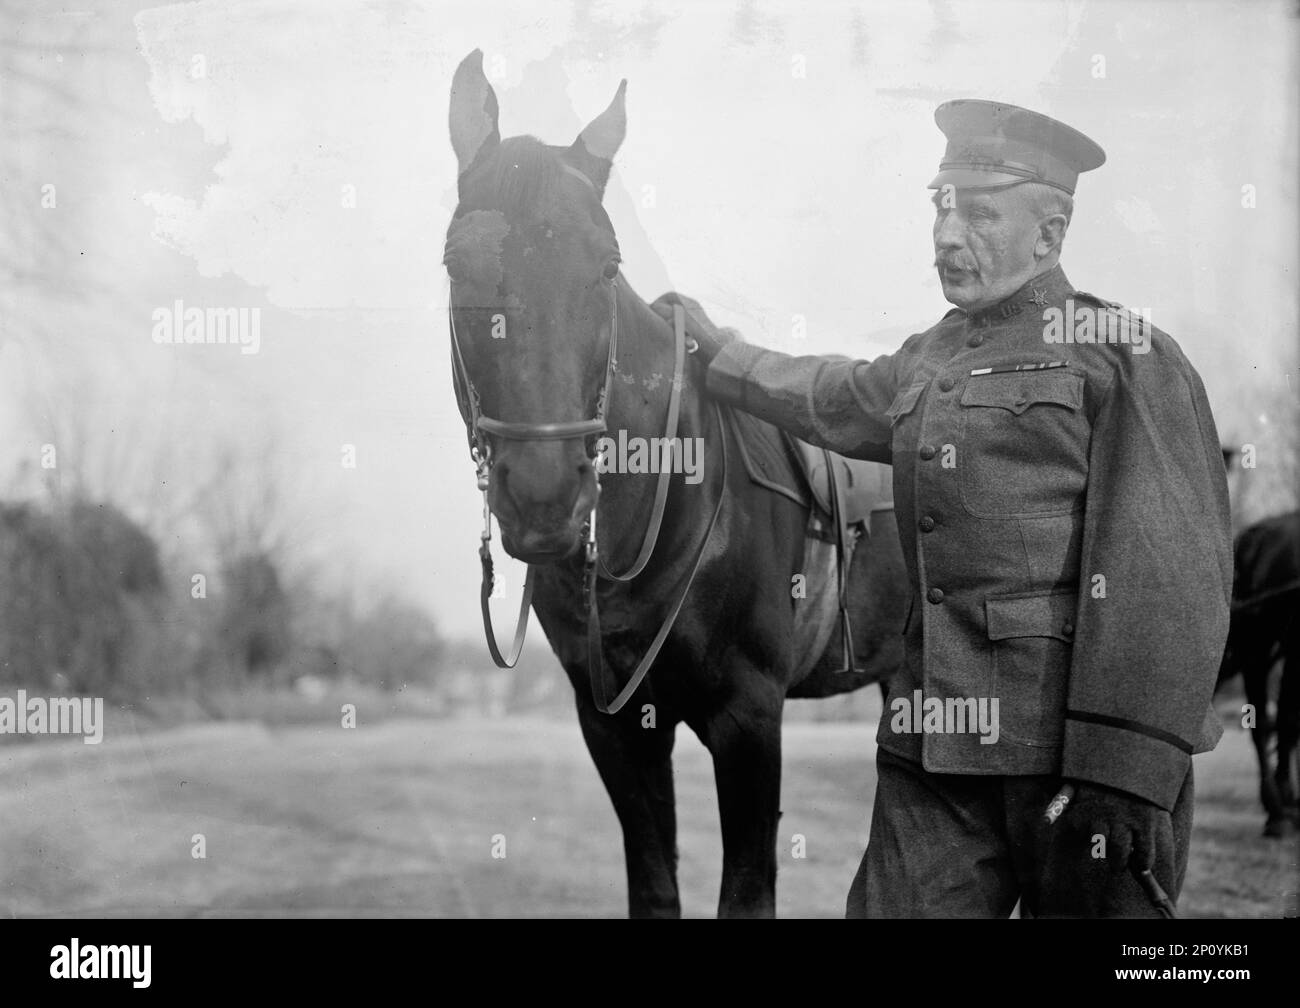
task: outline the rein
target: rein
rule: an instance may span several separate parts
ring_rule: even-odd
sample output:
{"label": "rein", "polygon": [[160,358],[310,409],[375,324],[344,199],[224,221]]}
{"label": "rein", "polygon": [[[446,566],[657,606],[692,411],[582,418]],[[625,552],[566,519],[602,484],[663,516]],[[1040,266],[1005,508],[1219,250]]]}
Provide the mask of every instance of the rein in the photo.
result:
{"label": "rein", "polygon": [[[588,456],[595,464],[597,496],[584,530],[583,602],[587,610],[588,668],[594,704],[601,713],[616,714],[641,684],[662,648],[699,570],[719,516],[727,480],[726,432],[718,406],[713,405],[722,439],[723,478],[715,508],[677,597],[648,649],[622,689],[605,663],[596,592],[597,578],[626,584],[643,572],[653,554],[661,530],[672,472],[666,458],[676,440],[686,353],[696,350],[693,340],[688,351],[683,307],[674,305],[675,361],[666,421],[666,436],[651,514],[638,554],[626,572],[610,572],[599,552],[596,535],[599,494],[600,456],[589,447]],[[492,459],[490,436],[506,440],[562,440],[578,437],[592,438],[607,431],[606,417],[617,360],[618,319],[616,286],[611,288],[610,336],[605,376],[592,419],[537,424],[497,420],[482,413],[481,401],[466,368],[455,325],[455,311],[449,296],[449,325],[453,350],[455,391],[467,429],[471,458],[476,465],[478,489],[483,493],[484,524],[479,551],[482,572],[480,606],[487,645],[496,666],[512,669],[518,661],[526,633],[534,583],[534,566],[529,563],[509,656],[503,656],[496,638],[489,603],[496,582],[490,547],[492,518],[488,500]]]}

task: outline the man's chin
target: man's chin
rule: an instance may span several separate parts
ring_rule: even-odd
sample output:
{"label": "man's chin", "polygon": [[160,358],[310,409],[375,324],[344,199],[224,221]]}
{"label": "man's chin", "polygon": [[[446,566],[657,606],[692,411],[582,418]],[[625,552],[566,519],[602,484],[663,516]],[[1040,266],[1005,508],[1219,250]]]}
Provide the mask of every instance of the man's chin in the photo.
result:
{"label": "man's chin", "polygon": [[966,311],[970,311],[980,302],[982,291],[979,286],[973,279],[960,281],[951,280],[941,275],[941,283],[944,296],[948,302]]}

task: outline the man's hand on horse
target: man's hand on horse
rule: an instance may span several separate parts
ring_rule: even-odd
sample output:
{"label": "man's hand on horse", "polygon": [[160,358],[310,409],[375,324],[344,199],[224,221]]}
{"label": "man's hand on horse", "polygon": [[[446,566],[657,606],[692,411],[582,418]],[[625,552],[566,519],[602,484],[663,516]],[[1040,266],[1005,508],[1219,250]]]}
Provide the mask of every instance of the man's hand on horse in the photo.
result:
{"label": "man's hand on horse", "polygon": [[713,324],[697,301],[676,292],[668,292],[663,294],[650,305],[652,309],[672,326],[674,305],[681,305],[685,314],[685,329],[689,351],[692,343],[698,348],[690,352],[706,366],[725,344],[732,342],[744,342],[737,330],[725,327],[719,328]]}
{"label": "man's hand on horse", "polygon": [[1153,869],[1158,850],[1172,850],[1172,825],[1170,814],[1160,807],[1128,792],[1080,780],[1076,786],[1076,794],[1066,816],[1074,830],[1086,833],[1091,843],[1097,835],[1105,838],[1104,857],[1112,871],[1118,873],[1130,868],[1134,872]]}

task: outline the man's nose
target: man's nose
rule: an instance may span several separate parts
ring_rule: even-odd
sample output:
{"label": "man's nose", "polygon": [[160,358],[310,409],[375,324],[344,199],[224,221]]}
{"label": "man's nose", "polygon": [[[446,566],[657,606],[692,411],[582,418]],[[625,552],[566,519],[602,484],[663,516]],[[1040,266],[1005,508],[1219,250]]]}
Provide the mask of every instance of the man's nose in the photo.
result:
{"label": "man's nose", "polygon": [[945,250],[960,249],[964,244],[964,231],[957,214],[950,211],[942,216],[940,220],[936,223],[934,239],[936,248]]}

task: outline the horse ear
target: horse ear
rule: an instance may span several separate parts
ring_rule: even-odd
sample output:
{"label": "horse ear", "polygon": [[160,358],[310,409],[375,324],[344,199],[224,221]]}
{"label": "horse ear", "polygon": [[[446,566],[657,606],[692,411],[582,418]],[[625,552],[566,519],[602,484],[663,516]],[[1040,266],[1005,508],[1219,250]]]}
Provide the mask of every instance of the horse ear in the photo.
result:
{"label": "horse ear", "polygon": [[566,159],[585,174],[591,180],[602,197],[612,164],[612,159],[624,140],[627,125],[625,104],[626,80],[622,80],[609,107],[585,127],[566,153]]}
{"label": "horse ear", "polygon": [[500,141],[498,126],[498,100],[483,71],[481,49],[476,49],[462,60],[455,73],[451,88],[449,122],[452,145],[458,161],[459,174],[463,175],[481,154],[490,152]]}

